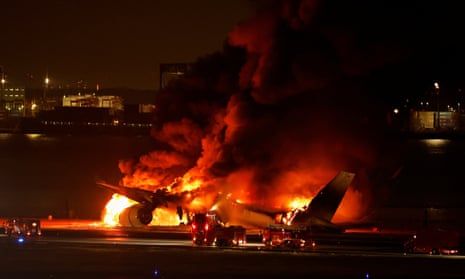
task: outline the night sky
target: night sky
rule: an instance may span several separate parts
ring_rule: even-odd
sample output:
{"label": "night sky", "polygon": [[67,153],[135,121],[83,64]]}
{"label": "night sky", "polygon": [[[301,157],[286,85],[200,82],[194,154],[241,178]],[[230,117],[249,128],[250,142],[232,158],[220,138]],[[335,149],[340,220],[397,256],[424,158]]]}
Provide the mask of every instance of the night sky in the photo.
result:
{"label": "night sky", "polygon": [[[2,37],[0,47],[0,63],[4,68],[10,83],[40,86],[47,72],[54,85],[62,85],[81,80],[87,81],[91,88],[98,83],[101,88],[124,87],[146,89],[157,89],[159,84],[159,63],[194,62],[200,57],[222,50],[223,45],[236,24],[254,15],[256,8],[280,1],[229,0],[225,1],[204,0],[198,1],[179,0],[173,1],[115,1],[101,0],[97,1],[19,0],[15,1],[2,1],[1,7]],[[423,94],[434,80],[440,80],[443,85],[451,90],[463,86],[461,79],[465,75],[464,34],[464,21],[458,1],[349,1],[304,1],[310,6],[313,27],[332,37],[340,50],[349,49],[345,54],[342,50],[339,55],[351,54],[351,59],[343,62],[356,71],[369,70],[376,78],[376,87],[383,83],[382,94]],[[329,49],[323,45],[315,45],[313,50],[318,50],[323,57]],[[287,1],[291,3],[298,3],[301,1]]]}
{"label": "night sky", "polygon": [[221,1],[209,0],[191,1],[187,0],[163,1],[139,0],[135,1],[83,0],[73,0],[69,1],[53,0],[36,1],[32,0],[21,0],[17,1],[1,1],[1,21],[0,63],[8,76],[8,81],[22,86],[26,81],[35,86],[42,84],[47,71],[53,85],[65,84],[81,80],[87,81],[91,88],[98,83],[100,88],[123,87],[146,89],[158,89],[159,63],[195,62],[196,58],[221,49],[228,33],[238,21],[248,17],[256,5],[246,0],[235,0]]}

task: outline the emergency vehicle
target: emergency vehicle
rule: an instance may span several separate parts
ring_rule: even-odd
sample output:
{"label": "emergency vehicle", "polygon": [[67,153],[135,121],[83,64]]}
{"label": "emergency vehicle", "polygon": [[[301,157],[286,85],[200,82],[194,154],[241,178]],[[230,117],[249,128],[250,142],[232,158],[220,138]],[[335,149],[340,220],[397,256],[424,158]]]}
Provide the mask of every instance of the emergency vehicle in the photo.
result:
{"label": "emergency vehicle", "polygon": [[15,218],[11,218],[6,220],[4,224],[4,228],[5,232],[8,236],[40,236],[42,233],[39,219],[31,219]]}
{"label": "emergency vehicle", "polygon": [[315,242],[311,238],[311,231],[308,227],[304,226],[298,226],[278,224],[270,224],[264,229],[262,237],[262,241],[265,246],[271,248],[290,248],[297,249],[295,248],[315,247]]}
{"label": "emergency vehicle", "polygon": [[458,232],[454,231],[438,229],[424,229],[418,231],[407,239],[404,244],[404,251],[407,253],[425,253],[433,255],[440,255],[438,254],[446,255],[459,254],[458,246],[459,248],[459,236]]}
{"label": "emergency vehicle", "polygon": [[219,220],[215,214],[209,213],[197,213],[192,217],[191,230],[192,240],[195,245],[215,245],[221,247],[242,246],[246,244],[246,231],[244,227],[240,226],[226,226]]}

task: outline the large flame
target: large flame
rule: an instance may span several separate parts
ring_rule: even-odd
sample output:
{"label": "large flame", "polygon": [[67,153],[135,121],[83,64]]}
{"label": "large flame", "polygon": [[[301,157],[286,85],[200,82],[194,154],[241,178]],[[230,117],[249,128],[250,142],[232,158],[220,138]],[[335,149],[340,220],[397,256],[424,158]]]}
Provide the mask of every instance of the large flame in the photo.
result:
{"label": "large flame", "polygon": [[291,210],[294,210],[299,208],[303,208],[309,204],[312,199],[313,198],[305,197],[296,197],[292,199],[291,199],[288,204],[288,208]]}
{"label": "large flame", "polygon": [[127,208],[135,204],[137,204],[138,203],[122,195],[116,193],[111,196],[113,197],[107,202],[107,203],[104,210],[102,220],[105,225],[109,225],[111,226],[118,225],[119,223],[119,216],[122,211]]}
{"label": "large flame", "polygon": [[[124,196],[117,194],[113,194],[111,199],[107,203],[103,215],[103,222],[105,225],[114,226],[119,224],[119,215],[127,208],[138,203]],[[164,208],[160,207],[155,209],[153,212],[153,219],[150,225],[159,226],[165,226],[178,225],[181,223],[187,224],[188,220],[188,216],[184,215],[180,218],[176,211],[172,208]],[[300,196],[297,197],[287,198],[286,204],[282,209],[288,210],[290,214],[296,211],[302,210],[310,203],[311,198]],[[195,211],[203,211],[212,210],[212,200],[205,196],[198,196],[191,200],[190,204],[186,207],[193,209]],[[189,185],[182,189],[196,189]],[[196,187],[200,186],[200,181],[196,181]],[[241,199],[236,199],[235,202],[242,203]],[[231,193],[229,193],[227,198],[231,198]]]}
{"label": "large flame", "polygon": [[153,219],[150,225],[157,226],[169,226],[178,225],[181,223],[187,224],[187,216],[183,216],[183,218],[179,220],[179,217],[173,209],[169,208],[156,208],[153,212]]}
{"label": "large flame", "polygon": [[[198,179],[193,179],[188,173],[182,178],[176,178],[173,183],[172,183],[165,188],[168,193],[182,193],[186,201],[185,207],[194,211],[207,211],[213,202],[213,195],[204,192],[202,195],[195,194],[195,191],[202,187],[202,181]],[[106,205],[102,214],[102,220],[105,225],[112,226],[119,225],[119,215],[127,208],[138,203],[122,195],[114,193]],[[153,219],[150,225],[178,225],[181,223],[188,223],[187,217],[184,213],[181,220],[178,216],[175,207],[162,208],[164,207],[157,208],[152,212],[153,216]]]}
{"label": "large flame", "polygon": [[[124,196],[117,194],[113,194],[112,198],[106,204],[102,219],[104,225],[111,226],[115,226],[119,225],[119,215],[127,208],[138,203]],[[167,226],[172,225],[178,225],[181,223],[187,223],[187,216],[183,216],[183,219],[179,219],[179,217],[173,209],[167,208],[156,208],[153,212],[153,219],[150,225],[163,225]]]}
{"label": "large flame", "polygon": [[[191,176],[186,174],[185,178],[178,178],[166,188],[169,193],[183,193],[186,201],[182,205],[184,209],[188,209],[190,213],[195,212],[205,212],[210,210],[214,210],[215,203],[215,199],[219,193],[214,191],[206,191],[196,192],[196,190],[205,188],[204,183],[199,179],[192,179]],[[283,216],[286,223],[290,223],[294,214],[299,211],[305,210],[313,197],[308,196],[308,189],[302,189],[300,194],[290,194],[285,191],[276,192],[272,204],[272,208],[283,210],[288,212],[286,216]],[[349,188],[335,215],[334,222],[345,222],[358,218],[363,210],[363,202],[361,193]],[[113,194],[112,198],[106,204],[103,214],[102,220],[105,225],[114,226],[119,224],[119,215],[127,208],[138,203],[126,197],[118,194]],[[183,213],[181,220],[176,209],[176,205],[171,205],[167,208],[162,207],[156,208],[153,212],[153,219],[150,225],[165,226],[178,225],[182,223],[188,224],[188,215]],[[254,199],[250,197],[250,193],[244,188],[242,190],[226,194],[227,198],[233,200],[237,203],[253,203]],[[295,185],[288,181],[287,185]],[[317,189],[322,186],[313,188]],[[259,200],[255,197],[255,201]]]}

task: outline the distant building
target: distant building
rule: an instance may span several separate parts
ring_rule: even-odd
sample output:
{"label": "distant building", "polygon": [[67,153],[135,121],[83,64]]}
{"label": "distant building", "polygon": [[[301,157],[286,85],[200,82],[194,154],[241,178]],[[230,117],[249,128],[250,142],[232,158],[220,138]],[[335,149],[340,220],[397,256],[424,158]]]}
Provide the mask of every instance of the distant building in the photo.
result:
{"label": "distant building", "polygon": [[160,89],[162,89],[166,87],[170,82],[177,79],[181,77],[186,73],[191,70],[192,64],[193,63],[164,63],[160,64]]}
{"label": "distant building", "polygon": [[7,111],[9,115],[23,116],[25,108],[25,87],[1,87],[1,111]]}
{"label": "distant building", "polygon": [[461,123],[465,123],[464,119],[462,114],[458,112],[444,111],[419,111],[411,110],[409,117],[410,126],[409,128],[410,132],[419,133],[423,133],[427,132],[431,133],[438,132],[458,132],[462,133],[465,132],[464,125]]}
{"label": "distant building", "polygon": [[[89,87],[87,82],[83,80],[65,84],[51,83],[47,75],[43,84],[32,84],[32,75],[27,75],[27,81],[23,82],[24,86],[13,86],[13,79],[8,79],[3,70],[3,66],[0,65],[0,132],[4,132],[71,133],[76,132],[99,133],[138,134],[147,134],[154,122],[155,101],[157,91],[125,88],[107,88],[101,89],[99,85],[94,88]],[[186,72],[188,68],[187,64],[174,66],[167,66],[163,75],[166,81],[174,70],[177,74]]]}
{"label": "distant building", "polygon": [[433,111],[412,111],[410,117],[410,123],[411,125],[410,130],[415,132],[430,129],[434,129],[436,121],[435,122],[437,112]]}
{"label": "distant building", "polygon": [[118,96],[96,96],[93,94],[87,94],[85,95],[79,95],[63,96],[62,105],[64,107],[93,107],[108,108],[114,110],[124,110],[123,103],[123,99]]}

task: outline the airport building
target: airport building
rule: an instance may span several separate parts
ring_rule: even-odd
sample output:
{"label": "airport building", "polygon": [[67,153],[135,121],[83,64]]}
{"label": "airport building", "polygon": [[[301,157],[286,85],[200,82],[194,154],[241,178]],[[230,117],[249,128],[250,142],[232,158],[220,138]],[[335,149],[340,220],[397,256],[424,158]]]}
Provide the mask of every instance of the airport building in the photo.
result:
{"label": "airport building", "polygon": [[[0,131],[9,132],[23,132],[46,133],[51,132],[58,133],[62,132],[67,133],[91,132],[106,133],[148,133],[153,123],[153,113],[155,109],[155,91],[141,91],[130,89],[108,89],[98,95],[94,92],[84,90],[80,93],[72,94],[73,89],[47,88],[45,96],[43,88],[8,87],[4,86],[1,91],[0,118]],[[128,101],[122,96],[129,96]]]}
{"label": "airport building", "polygon": [[453,111],[414,111],[412,110],[410,114],[410,131],[415,132],[440,131],[462,131],[464,127],[462,123],[465,123],[463,118],[459,112]]}
{"label": "airport building", "polygon": [[184,75],[189,71],[191,70],[193,64],[191,63],[164,63],[160,64],[160,84],[159,88],[162,89],[166,88],[167,85],[171,82],[180,78]]}
{"label": "airport building", "polygon": [[7,112],[10,115],[19,116],[23,116],[26,96],[25,87],[6,87],[2,86],[1,91],[0,97],[1,103],[1,111]]}
{"label": "airport building", "polygon": [[108,108],[115,111],[120,110],[124,110],[123,99],[118,96],[97,96],[93,94],[80,95],[63,96],[62,103],[62,107],[97,107]]}

